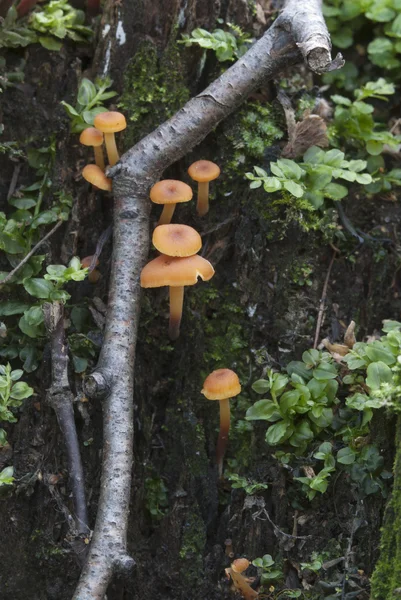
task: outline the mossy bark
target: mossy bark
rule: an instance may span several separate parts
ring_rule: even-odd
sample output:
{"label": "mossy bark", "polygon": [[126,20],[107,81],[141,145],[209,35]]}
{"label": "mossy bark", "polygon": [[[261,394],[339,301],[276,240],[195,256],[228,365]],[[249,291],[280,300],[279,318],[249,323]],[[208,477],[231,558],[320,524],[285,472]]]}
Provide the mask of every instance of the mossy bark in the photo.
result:
{"label": "mossy bark", "polygon": [[401,416],[398,416],[397,422],[396,439],[396,454],[394,466],[394,482],[391,497],[386,508],[384,518],[384,522],[381,533],[380,556],[372,578],[372,583],[371,596],[372,600],[393,600],[401,596]]}

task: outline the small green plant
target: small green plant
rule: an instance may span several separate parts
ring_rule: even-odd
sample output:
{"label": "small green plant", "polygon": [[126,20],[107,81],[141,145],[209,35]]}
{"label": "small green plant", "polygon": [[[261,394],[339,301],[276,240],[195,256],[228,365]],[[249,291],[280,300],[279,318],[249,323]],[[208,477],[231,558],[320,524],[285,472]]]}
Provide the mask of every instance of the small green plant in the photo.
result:
{"label": "small green plant", "polygon": [[10,8],[5,18],[0,25],[0,47],[12,48],[23,47],[37,42],[47,49],[57,51],[61,49],[62,44],[59,40],[67,38],[77,42],[87,42],[92,36],[92,30],[84,25],[85,15],[83,11],[73,8],[67,0],[53,0],[36,9],[27,17],[19,20],[17,11],[14,5]]}
{"label": "small green plant", "polygon": [[97,115],[108,110],[103,105],[104,101],[113,97],[118,93],[111,91],[107,91],[112,85],[112,81],[108,78],[103,79],[97,78],[93,84],[88,78],[83,78],[78,89],[77,101],[75,108],[64,101],[61,102],[65,109],[71,120],[70,128],[73,133],[80,133],[85,129],[93,125],[94,120]]}
{"label": "small green plant", "polygon": [[297,198],[305,199],[314,210],[323,206],[325,198],[337,201],[345,197],[348,193],[348,188],[332,181],[335,178],[366,185],[373,181],[370,174],[363,172],[367,165],[366,161],[360,160],[347,161],[343,152],[337,149],[325,151],[313,145],[303,156],[303,162],[299,164],[289,159],[283,159],[270,163],[271,176],[262,168],[254,166],[255,174],[246,172],[246,177],[251,180],[250,189],[256,189],[262,186],[266,192],[271,193],[280,191],[287,192]]}
{"label": "small green plant", "polygon": [[[278,450],[274,456],[284,465],[307,464],[317,466],[302,476],[297,476],[293,478],[302,484],[302,490],[311,501],[317,492],[324,493],[328,488],[330,476],[337,467],[345,470],[357,485],[358,493],[361,498],[379,491],[386,496],[385,480],[390,478],[392,474],[384,470],[383,458],[376,446],[365,441],[369,432],[368,425],[373,415],[373,410],[385,407],[398,411],[398,402],[401,395],[401,364],[399,360],[401,353],[401,324],[395,321],[384,321],[382,338],[368,343],[357,342],[339,362],[330,353],[313,350],[303,352],[302,361],[292,361],[287,366],[287,374],[268,371],[267,378],[256,381],[252,386],[255,393],[270,396],[258,401],[246,411],[246,420],[264,420],[270,423],[266,432],[266,442],[272,446],[284,446],[283,450]],[[319,461],[323,461],[323,468],[319,467]],[[292,453],[285,449],[292,446]]]}
{"label": "small green plant", "polygon": [[387,96],[395,94],[395,86],[382,78],[374,82],[370,81],[361,88],[354,90],[356,100],[352,101],[348,98],[340,95],[333,95],[332,100],[336,104],[332,134],[333,138],[341,140],[346,146],[354,146],[360,149],[364,149],[368,154],[376,156],[382,153],[384,145],[395,148],[400,144],[401,138],[384,129],[382,125],[376,123],[373,117],[374,107],[364,100],[370,99],[387,100]]}
{"label": "small green plant", "polygon": [[242,31],[240,27],[227,22],[228,31],[221,29],[215,29],[213,33],[201,28],[196,28],[190,35],[183,34],[181,43],[188,47],[193,45],[197,45],[207,50],[213,50],[216,54],[218,62],[233,61],[241,57],[249,48],[249,46],[253,40],[250,35]]}
{"label": "small green plant", "polygon": [[[10,364],[5,365],[0,365],[0,421],[15,423],[17,420],[11,409],[17,408],[22,404],[23,400],[30,397],[33,393],[33,389],[25,382],[19,381],[24,373],[22,369],[12,370]],[[6,443],[6,437],[4,429],[0,429],[0,447]]]}
{"label": "small green plant", "polygon": [[375,39],[368,44],[367,48],[370,61],[375,65],[390,70],[398,68],[401,62],[397,55],[401,53],[401,24],[400,11],[401,5],[399,0],[324,0],[323,11],[331,36],[334,45],[343,49],[351,47],[354,43],[354,36],[365,27],[372,29],[372,21],[375,26]]}
{"label": "small green plant", "polygon": [[282,569],[275,566],[275,562],[269,553],[260,558],[257,558],[252,561],[252,565],[258,568],[258,573],[261,578],[261,584],[264,585],[268,584],[272,581],[282,579],[284,576]]}
{"label": "small green plant", "polygon": [[13,476],[14,470],[12,466],[11,466],[4,468],[0,473],[0,486],[12,485],[14,481],[14,477]]}
{"label": "small green plant", "polygon": [[234,473],[228,473],[226,476],[231,483],[233,489],[244,489],[245,493],[251,495],[261,492],[268,489],[268,484],[260,483],[238,475]]}
{"label": "small green plant", "polygon": [[320,554],[318,552],[314,551],[311,555],[311,560],[308,562],[304,562],[300,564],[301,568],[303,569],[307,569],[317,574],[322,568],[324,563],[324,557]]}
{"label": "small green plant", "polygon": [[167,489],[162,479],[158,477],[147,477],[145,480],[145,505],[151,516],[156,519],[161,519],[165,515],[168,504],[168,500]]}

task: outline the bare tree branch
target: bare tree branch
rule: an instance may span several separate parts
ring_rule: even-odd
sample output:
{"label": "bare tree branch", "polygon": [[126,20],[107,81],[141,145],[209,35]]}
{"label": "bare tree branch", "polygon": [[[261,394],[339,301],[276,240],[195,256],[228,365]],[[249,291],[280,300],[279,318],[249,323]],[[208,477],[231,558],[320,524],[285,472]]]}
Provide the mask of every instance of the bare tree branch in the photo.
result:
{"label": "bare tree branch", "polygon": [[321,12],[321,0],[288,0],[284,10],[264,36],[236,63],[204,91],[192,99],[174,116],[132,148],[110,172],[113,181],[114,205],[113,260],[105,337],[97,369],[89,378],[86,385],[86,393],[90,396],[103,398],[104,428],[103,465],[98,514],[88,559],[74,596],[75,600],[102,599],[114,572],[130,570],[135,562],[126,554],[126,545],[133,452],[133,375],[140,304],[139,275],[148,257],[149,241],[149,216],[151,205],[148,196],[149,189],[167,167],[185,155],[191,148],[200,143],[215,126],[243,103],[252,91],[290,65],[304,60],[313,71],[320,72],[343,66],[341,55],[332,63],[330,53],[330,40]]}
{"label": "bare tree branch", "polygon": [[63,436],[67,452],[69,475],[74,504],[76,527],[78,533],[86,534],[89,532],[84,483],[84,476],[73,410],[73,395],[70,388],[68,377],[68,351],[65,339],[64,322],[64,310],[61,302],[44,303],[43,309],[45,325],[48,333],[51,345],[52,383],[47,393],[47,401],[54,410]]}

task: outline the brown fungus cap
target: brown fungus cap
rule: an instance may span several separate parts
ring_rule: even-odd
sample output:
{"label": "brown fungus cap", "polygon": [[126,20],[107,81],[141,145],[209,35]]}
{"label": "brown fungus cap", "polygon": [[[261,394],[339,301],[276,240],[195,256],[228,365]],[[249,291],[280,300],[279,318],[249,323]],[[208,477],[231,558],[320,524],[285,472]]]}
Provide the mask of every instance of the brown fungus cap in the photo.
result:
{"label": "brown fungus cap", "polygon": [[99,130],[93,127],[89,127],[82,131],[79,139],[81,144],[88,146],[92,146],[95,147],[100,146],[104,143],[104,138],[103,133]]}
{"label": "brown fungus cap", "polygon": [[147,264],[141,272],[141,287],[148,288],[168,286],[174,287],[196,285],[199,276],[206,282],[214,276],[214,268],[207,260],[198,255],[196,255],[184,258],[161,255]]}
{"label": "brown fungus cap", "polygon": [[188,173],[193,180],[199,182],[208,182],[213,180],[219,177],[220,173],[220,169],[217,164],[207,160],[199,160],[192,164],[189,168]]}
{"label": "brown fungus cap", "polygon": [[237,395],[241,392],[241,385],[238,377],[235,372],[229,369],[219,369],[213,372],[205,379],[201,393],[209,400],[221,400],[231,398]]}
{"label": "brown fungus cap", "polygon": [[106,177],[102,170],[96,165],[92,164],[85,166],[82,172],[82,177],[90,183],[95,186],[103,190],[111,191],[112,187],[112,180]]}
{"label": "brown fungus cap", "polygon": [[98,114],[95,118],[94,123],[95,127],[104,133],[114,133],[119,132],[127,128],[125,116],[122,113],[114,111],[109,111]]}
{"label": "brown fungus cap", "polygon": [[173,224],[164,224],[155,228],[152,239],[154,245],[157,250],[163,254],[174,257],[187,257],[196,254],[200,249],[202,245],[201,237],[195,229],[187,225]]}
{"label": "brown fungus cap", "polygon": [[[93,259],[93,255],[89,256],[88,256],[81,259],[81,268],[88,268],[91,266]],[[96,259],[96,261],[95,266],[99,266],[99,259]]]}
{"label": "brown fungus cap", "polygon": [[174,204],[188,201],[192,199],[193,193],[190,186],[178,180],[162,180],[155,184],[150,191],[150,199],[157,204]]}

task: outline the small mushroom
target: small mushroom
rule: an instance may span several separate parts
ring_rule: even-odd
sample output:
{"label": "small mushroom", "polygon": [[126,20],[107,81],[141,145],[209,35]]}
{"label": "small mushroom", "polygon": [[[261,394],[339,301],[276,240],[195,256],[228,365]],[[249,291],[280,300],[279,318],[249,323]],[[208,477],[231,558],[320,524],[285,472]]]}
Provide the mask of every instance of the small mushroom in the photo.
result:
{"label": "small mushroom", "polygon": [[231,564],[231,568],[225,569],[226,573],[230,576],[233,582],[235,587],[242,595],[245,600],[252,600],[259,597],[259,593],[250,586],[248,582],[246,577],[241,573],[247,569],[250,563],[247,559],[242,558],[236,560]]}
{"label": "small mushroom", "polygon": [[231,369],[218,369],[210,374],[204,382],[201,392],[208,400],[220,400],[220,428],[216,451],[216,459],[218,467],[219,477],[222,477],[223,467],[223,461],[226,449],[228,439],[228,435],[230,427],[230,410],[229,399],[238,395],[241,391],[241,387],[238,376]]}
{"label": "small mushroom", "polygon": [[82,177],[94,186],[103,190],[110,191],[112,190],[112,180],[106,177],[102,170],[96,165],[92,164],[85,166],[82,172]]}
{"label": "small mushroom", "polygon": [[199,160],[192,164],[188,169],[188,173],[193,180],[198,182],[198,188],[197,211],[200,216],[204,216],[209,210],[209,182],[220,176],[220,169],[217,164],[207,160]]}
{"label": "small mushroom", "polygon": [[176,340],[179,335],[182,312],[184,292],[184,286],[192,285],[196,284],[199,276],[206,282],[214,275],[214,270],[212,265],[207,260],[196,254],[188,257],[171,257],[162,254],[158,257],[147,264],[142,271],[141,276],[141,287],[148,288],[169,286],[170,290],[170,311],[169,336],[171,340]]}
{"label": "small mushroom", "polygon": [[163,254],[176,257],[186,257],[194,255],[201,249],[202,243],[201,237],[197,231],[190,226],[177,224],[158,225],[153,232],[152,242],[156,249]]}
{"label": "small mushroom", "polygon": [[103,133],[97,129],[93,127],[88,127],[87,129],[83,130],[80,136],[80,143],[86,146],[92,146],[94,150],[95,160],[97,166],[103,171],[105,170],[105,166],[102,146],[104,139]]}
{"label": "small mushroom", "polygon": [[99,264],[99,259],[94,260],[94,255],[93,255],[82,258],[80,262],[82,268],[89,268],[88,275],[88,279],[90,283],[95,283],[101,278],[101,273],[96,268]]}
{"label": "small mushroom", "polygon": [[107,112],[104,112],[97,115],[94,120],[94,127],[104,133],[105,144],[110,166],[114,166],[119,160],[119,154],[116,146],[115,137],[115,133],[126,129],[126,121],[125,117],[122,113],[114,111]]}
{"label": "small mushroom", "polygon": [[192,189],[186,183],[176,180],[162,180],[155,184],[150,191],[150,197],[151,201],[157,204],[163,204],[164,206],[162,213],[159,220],[158,225],[170,224],[177,202],[178,203],[186,202],[191,200],[193,196]]}

